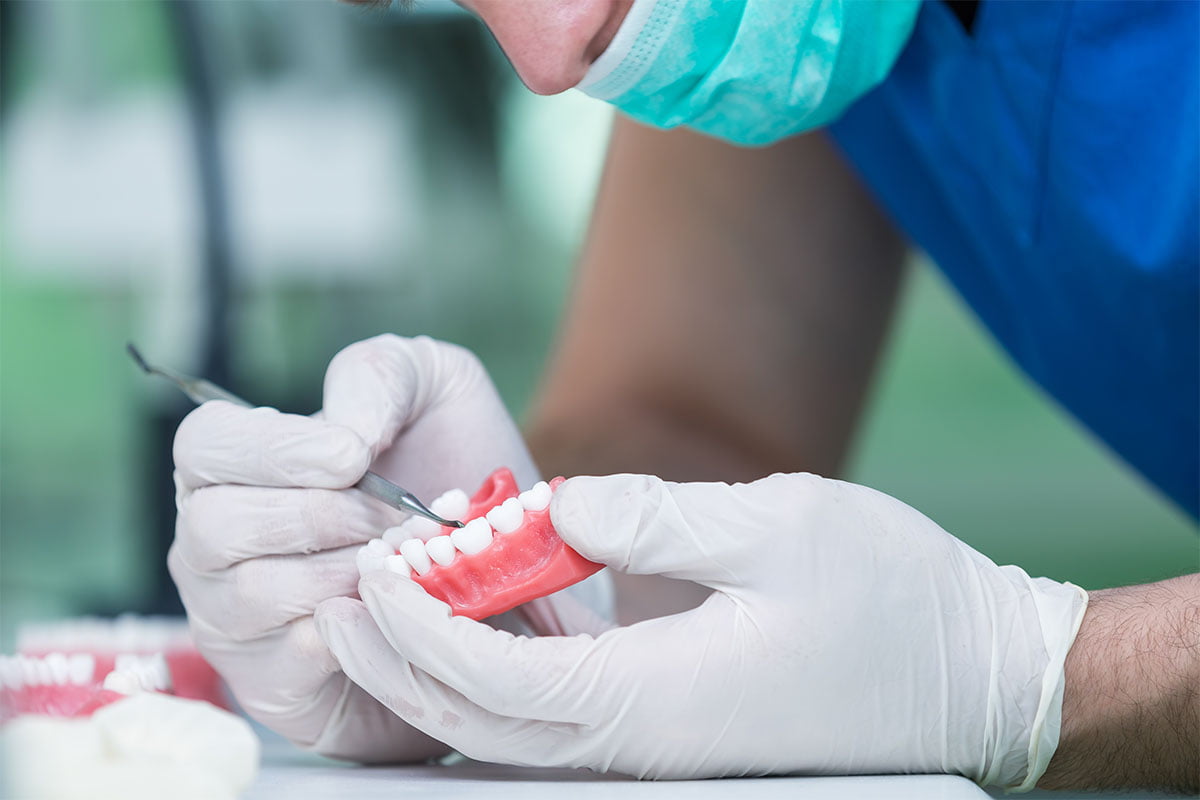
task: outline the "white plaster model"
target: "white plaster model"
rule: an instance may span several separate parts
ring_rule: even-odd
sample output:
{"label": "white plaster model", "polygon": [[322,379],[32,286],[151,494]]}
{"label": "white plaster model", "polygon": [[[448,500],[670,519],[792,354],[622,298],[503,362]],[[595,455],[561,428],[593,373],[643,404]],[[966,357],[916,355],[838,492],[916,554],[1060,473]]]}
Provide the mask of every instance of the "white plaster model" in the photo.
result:
{"label": "white plaster model", "polygon": [[23,800],[102,800],[106,798],[125,800],[232,800],[250,784],[257,772],[260,750],[258,739],[245,721],[206,703],[155,693],[140,693],[101,708],[90,716],[70,719],[38,715],[22,715],[0,729],[0,743],[9,792]]}
{"label": "white plaster model", "polygon": [[[259,742],[245,721],[206,702],[178,698],[159,693],[170,688],[170,674],[164,655],[156,654],[118,653],[114,669],[103,680],[103,689],[129,695],[83,716],[66,717],[43,713],[21,713],[0,727],[0,757],[8,795],[25,800],[69,800],[169,798],[176,800],[235,798],[254,779],[259,759]],[[42,656],[0,656],[0,690],[15,692],[32,688],[95,686],[95,656],[89,653],[52,652]]]}

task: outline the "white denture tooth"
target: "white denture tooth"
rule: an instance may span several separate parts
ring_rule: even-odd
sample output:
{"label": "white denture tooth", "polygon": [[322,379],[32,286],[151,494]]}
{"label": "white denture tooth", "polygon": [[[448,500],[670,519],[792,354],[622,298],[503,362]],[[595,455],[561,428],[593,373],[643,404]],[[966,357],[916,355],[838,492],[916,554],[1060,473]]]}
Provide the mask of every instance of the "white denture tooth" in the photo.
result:
{"label": "white denture tooth", "polygon": [[44,660],[50,679],[48,683],[55,685],[62,685],[67,683],[68,675],[68,663],[65,654],[58,652],[53,652],[45,655]]}
{"label": "white denture tooth", "polygon": [[502,503],[493,508],[486,514],[486,518],[496,532],[503,534],[511,533],[520,528],[523,522],[524,510],[522,503],[516,498],[508,498]]}
{"label": "white denture tooth", "polygon": [[133,695],[144,691],[137,677],[132,671],[115,669],[103,678],[102,689],[126,695]]}
{"label": "white denture tooth", "polygon": [[395,549],[392,545],[380,538],[376,538],[367,542],[365,546],[370,552],[385,556],[395,554]]}
{"label": "white denture tooth", "polygon": [[425,543],[426,550],[431,559],[438,564],[443,566],[447,566],[451,564],[455,556],[455,549],[450,537],[446,535],[442,535],[433,538]]}
{"label": "white denture tooth", "polygon": [[442,518],[450,520],[461,520],[468,514],[470,502],[468,495],[461,489],[452,489],[445,492],[433,501],[429,506],[430,510]]}
{"label": "white denture tooth", "polygon": [[162,652],[157,652],[142,661],[146,668],[146,688],[155,691],[170,691],[173,687],[169,667]]}
{"label": "white denture tooth", "polygon": [[46,679],[44,663],[39,657],[21,656],[22,678],[26,686],[40,686],[46,683]]}
{"label": "white denture tooth", "polygon": [[49,667],[43,658],[37,657],[31,657],[26,662],[29,666],[33,676],[33,680],[27,679],[27,683],[36,685],[47,686],[52,684],[52,679]]}
{"label": "white denture tooth", "polygon": [[382,540],[393,547],[393,552],[398,547],[401,542],[411,538],[418,538],[415,533],[411,524],[416,518],[410,518],[399,525],[388,528],[381,536]]}
{"label": "white denture tooth", "polygon": [[549,504],[552,493],[549,484],[544,481],[540,481],[530,488],[530,489],[520,493],[518,498],[524,510],[529,511],[540,511],[545,509]]}
{"label": "white denture tooth", "polygon": [[23,672],[17,656],[0,656],[0,687],[13,690],[20,690],[24,685]]}
{"label": "white denture tooth", "polygon": [[124,653],[117,654],[114,660],[114,668],[104,679],[103,688],[129,695],[150,691],[168,691],[171,687],[170,673],[164,656],[160,651],[152,654]]}
{"label": "white denture tooth", "polygon": [[431,570],[432,565],[429,555],[425,548],[425,544],[420,539],[410,539],[401,543],[400,552],[409,564],[420,576]]}
{"label": "white denture tooth", "polygon": [[68,681],[73,684],[83,685],[92,682],[95,670],[95,659],[93,655],[88,653],[78,653],[68,656]]}
{"label": "white denture tooth", "polygon": [[386,557],[383,565],[386,570],[393,573],[399,574],[405,577],[411,577],[412,570],[410,564],[403,555],[398,554]]}
{"label": "white denture tooth", "polygon": [[442,533],[442,525],[426,517],[412,516],[401,525],[407,535],[401,541],[412,538],[416,538],[424,542]]}
{"label": "white denture tooth", "polygon": [[356,554],[356,564],[360,577],[380,570],[384,568],[384,562],[390,555],[385,555],[365,546],[358,550]]}
{"label": "white denture tooth", "polygon": [[24,661],[24,657],[19,655],[15,655],[10,657],[6,657],[6,668],[7,674],[6,681],[11,688],[20,689],[26,685],[28,674],[25,667]]}
{"label": "white denture tooth", "polygon": [[492,528],[486,518],[478,518],[469,522],[462,528],[451,533],[450,538],[455,548],[467,555],[473,555],[487,548],[493,538]]}

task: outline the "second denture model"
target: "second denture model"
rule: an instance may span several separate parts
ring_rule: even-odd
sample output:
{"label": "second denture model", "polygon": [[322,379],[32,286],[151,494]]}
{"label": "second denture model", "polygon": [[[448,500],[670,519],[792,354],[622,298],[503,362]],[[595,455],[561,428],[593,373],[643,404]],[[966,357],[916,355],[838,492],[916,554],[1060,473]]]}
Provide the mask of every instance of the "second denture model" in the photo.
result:
{"label": "second denture model", "polygon": [[458,489],[448,491],[430,505],[434,512],[446,518],[468,520],[463,528],[453,529],[416,516],[367,543],[358,553],[357,564],[361,575],[384,569],[410,577],[433,596],[449,604],[454,614],[478,620],[507,611],[521,604],[572,585],[600,570],[603,565],[585,559],[558,536],[550,519],[549,506],[553,491],[564,481],[563,477],[540,483],[521,493],[511,470],[502,467],[491,474],[473,497]]}

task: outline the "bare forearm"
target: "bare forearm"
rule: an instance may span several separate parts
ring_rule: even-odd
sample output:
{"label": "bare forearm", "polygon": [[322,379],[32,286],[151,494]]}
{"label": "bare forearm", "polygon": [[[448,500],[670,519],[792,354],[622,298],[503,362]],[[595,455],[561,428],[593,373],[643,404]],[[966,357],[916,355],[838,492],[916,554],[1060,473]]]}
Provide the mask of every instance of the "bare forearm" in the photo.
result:
{"label": "bare forearm", "polygon": [[[778,470],[837,474],[861,406],[899,285],[904,245],[828,141],[821,135],[797,137],[767,148],[745,150],[683,130],[655,131],[618,118],[567,322],[526,433],[535,459],[546,474],[644,472],[675,480],[751,480]],[[702,589],[656,577],[617,576],[618,619],[628,622],[694,607],[705,595]]]}
{"label": "bare forearm", "polygon": [[807,470],[829,475],[839,471],[898,291],[904,245],[826,138],[818,135],[799,137],[768,148],[745,150],[683,130],[655,131],[619,118],[567,320],[527,431],[536,458],[545,472],[643,471],[678,480],[749,480],[774,471]]}
{"label": "bare forearm", "polygon": [[1200,791],[1200,577],[1199,573],[1153,584],[1093,592],[1077,640],[1067,658],[1061,742],[1039,786],[1052,789],[1121,788],[1154,788]]}

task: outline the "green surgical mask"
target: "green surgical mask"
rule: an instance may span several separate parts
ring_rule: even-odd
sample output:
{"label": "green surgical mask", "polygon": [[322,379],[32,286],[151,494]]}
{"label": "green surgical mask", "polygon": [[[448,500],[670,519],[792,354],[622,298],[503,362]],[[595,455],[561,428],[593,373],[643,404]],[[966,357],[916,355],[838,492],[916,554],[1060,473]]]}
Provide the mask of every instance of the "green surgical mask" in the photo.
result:
{"label": "green surgical mask", "polygon": [[609,102],[636,119],[662,129],[682,125],[740,144],[761,145],[832,122],[854,101],[885,79],[911,33],[920,0],[635,0],[613,41],[577,87],[589,95]]}

